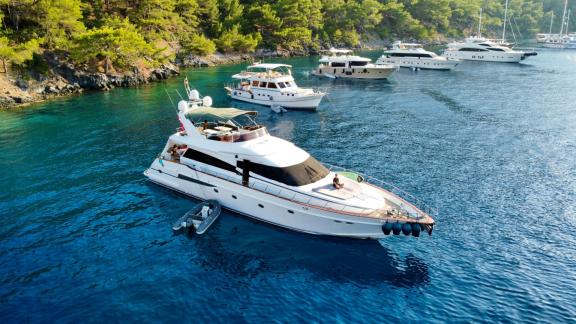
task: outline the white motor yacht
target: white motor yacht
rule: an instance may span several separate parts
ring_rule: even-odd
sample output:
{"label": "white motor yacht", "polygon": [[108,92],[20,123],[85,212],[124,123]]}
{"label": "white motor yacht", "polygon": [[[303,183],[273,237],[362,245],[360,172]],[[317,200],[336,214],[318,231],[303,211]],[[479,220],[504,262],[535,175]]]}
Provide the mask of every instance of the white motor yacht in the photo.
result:
{"label": "white motor yacht", "polygon": [[497,43],[482,37],[469,37],[463,42],[450,43],[442,55],[449,59],[455,59],[475,61],[501,62],[508,63],[517,63],[530,56],[538,55],[537,53],[514,50],[504,44]]}
{"label": "white motor yacht", "polygon": [[292,143],[269,134],[266,127],[253,122],[257,112],[228,108],[209,108],[211,100],[205,97],[201,99],[197,91],[187,89],[189,100],[178,102],[178,118],[182,126],[178,131],[170,136],[163,150],[144,173],[147,178],[153,182],[186,195],[203,200],[211,199],[219,201],[223,207],[258,220],[296,231],[314,234],[356,238],[380,239],[390,234],[419,236],[423,231],[431,234],[435,223],[429,210],[411,196],[388,184],[357,173],[321,163],[309,154]]}
{"label": "white motor yacht", "polygon": [[279,106],[291,109],[316,109],[326,93],[317,90],[306,88],[299,88],[295,82],[291,72],[291,65],[281,64],[265,64],[259,63],[247,67],[247,70],[232,76],[232,78],[238,80],[238,83],[230,87],[225,87],[229,96],[234,99],[267,106]]}
{"label": "white motor yacht", "polygon": [[312,72],[314,75],[332,78],[344,78],[367,79],[387,79],[397,68],[391,64],[384,64],[376,65],[371,63],[371,59],[354,55],[351,50],[343,49],[331,49],[324,52],[324,54],[319,61],[320,63],[317,69]]}
{"label": "white motor yacht", "polygon": [[384,52],[384,54],[377,60],[376,65],[383,64],[392,64],[398,67],[403,67],[407,68],[420,69],[450,70],[458,65],[460,61],[457,59],[448,59],[433,52],[424,50],[421,44],[409,43],[403,43],[399,41],[393,44],[391,49]]}

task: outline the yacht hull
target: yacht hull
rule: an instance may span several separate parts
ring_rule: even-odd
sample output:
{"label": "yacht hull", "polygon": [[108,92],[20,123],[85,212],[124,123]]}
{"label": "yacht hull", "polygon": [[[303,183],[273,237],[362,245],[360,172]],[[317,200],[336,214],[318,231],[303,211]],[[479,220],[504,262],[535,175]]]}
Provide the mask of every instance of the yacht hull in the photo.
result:
{"label": "yacht hull", "polygon": [[230,98],[251,103],[267,106],[273,106],[278,105],[288,109],[293,109],[316,110],[325,94],[323,93],[319,93],[309,94],[304,96],[296,94],[284,93],[277,91],[262,92],[256,91],[248,91],[228,88],[227,90]]}
{"label": "yacht hull", "polygon": [[518,63],[526,57],[524,53],[518,52],[514,53],[498,52],[475,52],[453,51],[447,51],[442,55],[450,59],[457,59],[471,61],[499,62],[504,63]]}
{"label": "yacht hull", "polygon": [[369,217],[361,217],[315,208],[279,197],[272,194],[244,186],[238,183],[195,170],[182,164],[165,161],[160,162],[157,158],[144,173],[152,182],[200,200],[215,199],[225,208],[261,221],[292,230],[311,234],[368,239],[378,239],[386,237],[381,229],[385,221],[381,219]]}
{"label": "yacht hull", "polygon": [[329,67],[320,67],[313,71],[313,74],[319,76],[325,76],[331,78],[337,78],[360,79],[372,79],[376,80],[381,79],[387,79],[396,69],[392,67],[388,68],[380,67],[363,68],[362,66],[355,68]]}
{"label": "yacht hull", "polygon": [[380,59],[377,64],[381,63],[386,64],[392,64],[398,67],[409,68],[414,68],[434,70],[451,70],[459,64],[459,61],[451,60],[420,59],[402,58],[387,58],[383,59]]}

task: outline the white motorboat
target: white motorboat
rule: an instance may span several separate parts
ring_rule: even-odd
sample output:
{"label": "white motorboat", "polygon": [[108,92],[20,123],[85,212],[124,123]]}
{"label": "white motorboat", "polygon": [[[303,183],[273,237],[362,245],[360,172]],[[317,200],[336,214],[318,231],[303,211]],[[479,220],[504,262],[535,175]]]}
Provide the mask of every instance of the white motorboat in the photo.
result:
{"label": "white motorboat", "polygon": [[509,21],[507,17],[508,15],[508,0],[506,0],[505,5],[504,18],[503,23],[502,38],[498,40],[492,40],[482,36],[482,9],[480,8],[478,31],[478,36],[467,37],[463,42],[456,42],[448,44],[448,48],[444,51],[443,55],[449,59],[456,59],[472,61],[500,62],[507,63],[517,63],[530,56],[535,56],[538,54],[533,51],[512,50],[511,44],[506,41],[506,25]]}
{"label": "white motorboat", "polygon": [[[253,122],[257,112],[228,108],[214,108],[207,106],[212,100],[205,98],[201,99],[196,90],[187,91],[189,99],[178,102],[178,117],[182,127],[170,136],[163,150],[144,173],[147,178],[153,182],[192,197],[204,200],[211,199],[219,201],[222,207],[256,219],[288,229],[313,234],[345,237],[378,239],[390,234],[419,236],[422,231],[431,234],[434,224],[430,210],[413,197],[386,183],[340,168],[323,164],[309,154],[288,141],[270,135],[266,127]],[[339,181],[333,180],[338,175]]]}
{"label": "white motorboat", "polygon": [[482,37],[469,37],[463,42],[450,43],[442,55],[449,59],[454,59],[474,61],[502,62],[507,63],[517,63],[530,56],[538,55],[537,53],[514,50],[504,44],[500,44]]}
{"label": "white motorboat", "polygon": [[391,49],[384,52],[384,54],[377,60],[376,65],[385,64],[392,64],[398,67],[403,67],[407,68],[420,69],[450,70],[458,65],[460,61],[457,59],[448,59],[433,52],[424,50],[421,44],[409,43],[403,43],[399,41],[393,44]]}
{"label": "white motorboat", "polygon": [[323,76],[334,79],[339,78],[372,79],[387,79],[397,68],[391,64],[382,64],[378,65],[371,63],[371,59],[354,55],[351,50],[341,49],[332,49],[322,52],[326,53],[321,57],[319,66],[312,73],[318,76]]}
{"label": "white motorboat", "polygon": [[282,64],[265,64],[259,63],[247,67],[247,70],[232,76],[232,78],[238,80],[237,84],[225,87],[229,96],[234,99],[267,106],[279,106],[290,109],[316,109],[326,93],[312,89],[298,87],[293,78],[290,65]]}

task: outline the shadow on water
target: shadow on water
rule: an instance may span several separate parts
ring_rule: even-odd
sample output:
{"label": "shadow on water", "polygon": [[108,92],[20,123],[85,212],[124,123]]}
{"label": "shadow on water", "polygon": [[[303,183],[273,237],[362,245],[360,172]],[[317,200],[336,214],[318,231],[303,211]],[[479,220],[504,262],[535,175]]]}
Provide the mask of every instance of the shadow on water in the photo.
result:
{"label": "shadow on water", "polygon": [[421,89],[421,92],[429,96],[438,102],[443,104],[451,111],[467,118],[470,120],[481,122],[496,122],[496,119],[488,114],[478,112],[471,109],[461,104],[450,96],[446,95],[441,92],[436,90],[426,89]]}
{"label": "shadow on water", "polygon": [[208,271],[221,271],[236,277],[252,278],[263,274],[280,276],[285,273],[302,271],[312,274],[316,280],[326,280],[338,283],[350,282],[361,286],[384,283],[399,287],[412,287],[429,284],[428,265],[422,259],[410,254],[402,258],[387,248],[381,246],[377,241],[315,236],[286,230],[250,219],[238,217],[236,213],[228,212],[221,215],[228,219],[211,229],[212,233],[202,236],[193,236],[188,238],[194,239],[202,257],[201,266]]}
{"label": "shadow on water", "polygon": [[[202,236],[194,234],[180,234],[177,239],[193,241],[196,251],[193,262],[198,263],[200,267],[210,272],[222,272],[237,278],[251,279],[262,275],[280,277],[291,272],[301,272],[313,275],[316,281],[326,280],[337,283],[352,283],[363,286],[381,283],[407,288],[426,285],[430,282],[428,266],[423,259],[411,254],[402,257],[373,240],[362,240],[311,235],[292,231],[251,219],[230,211],[223,211],[219,220]],[[179,193],[172,192],[164,187],[159,189],[172,195],[187,197]],[[171,226],[173,219],[166,219],[166,226]],[[199,200],[186,197],[195,203]]]}
{"label": "shadow on water", "polygon": [[[430,282],[428,267],[424,259],[412,254],[402,256],[383,246],[374,240],[364,240],[314,235],[296,232],[255,220],[224,209],[221,215],[204,235],[179,234],[175,239],[190,240],[195,251],[192,261],[208,272],[222,272],[232,277],[249,280],[262,275],[280,277],[287,273],[300,272],[311,274],[318,281],[326,280],[337,283],[352,283],[363,286],[384,283],[394,286],[408,288],[426,285]],[[149,182],[150,187],[160,195],[166,195],[190,200],[191,205],[200,201]],[[165,220],[165,227],[171,227],[177,216]]]}

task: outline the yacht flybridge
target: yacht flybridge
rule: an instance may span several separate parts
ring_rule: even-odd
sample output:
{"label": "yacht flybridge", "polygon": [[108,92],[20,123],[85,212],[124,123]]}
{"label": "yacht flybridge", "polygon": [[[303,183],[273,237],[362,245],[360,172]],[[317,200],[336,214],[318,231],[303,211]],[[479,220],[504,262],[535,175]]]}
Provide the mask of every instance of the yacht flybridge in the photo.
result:
{"label": "yacht flybridge", "polygon": [[[201,98],[196,90],[188,91],[189,100],[178,102],[178,117],[182,126],[180,130],[170,136],[163,150],[144,173],[153,182],[184,194],[203,200],[211,199],[219,201],[223,207],[265,222],[293,230],[312,234],[377,239],[390,234],[419,236],[421,232],[432,233],[434,223],[429,210],[416,207],[417,201],[401,191],[380,181],[343,169],[322,164],[309,154],[288,141],[270,135],[265,126],[255,123],[256,112],[229,108],[213,108],[208,106],[212,100]],[[337,174],[339,178],[337,189],[333,180]]]}
{"label": "yacht flybridge", "polygon": [[368,79],[386,79],[396,70],[395,66],[390,64],[384,64],[376,65],[371,63],[371,59],[354,55],[351,50],[341,49],[331,49],[324,52],[324,54],[319,61],[320,63],[317,69],[312,72],[314,75],[323,76],[330,78],[345,78]]}
{"label": "yacht flybridge", "polygon": [[507,63],[517,63],[528,57],[537,55],[537,53],[514,50],[504,44],[497,43],[491,40],[481,37],[469,37],[463,42],[450,43],[443,55],[449,59],[455,59],[477,61],[502,62]]}
{"label": "yacht flybridge", "polygon": [[398,41],[393,44],[391,49],[384,52],[384,54],[377,60],[376,65],[383,64],[392,64],[398,67],[403,67],[407,68],[420,69],[450,70],[458,65],[460,61],[457,59],[448,59],[445,57],[440,56],[433,52],[427,51],[423,48],[421,44],[405,43]]}
{"label": "yacht flybridge", "polygon": [[316,109],[326,93],[312,89],[298,87],[295,82],[291,72],[291,66],[284,64],[267,64],[259,63],[247,67],[247,70],[232,76],[232,78],[238,80],[238,83],[230,87],[225,87],[229,96],[234,99],[267,106],[279,106],[291,109]]}

